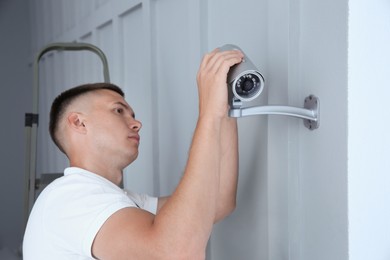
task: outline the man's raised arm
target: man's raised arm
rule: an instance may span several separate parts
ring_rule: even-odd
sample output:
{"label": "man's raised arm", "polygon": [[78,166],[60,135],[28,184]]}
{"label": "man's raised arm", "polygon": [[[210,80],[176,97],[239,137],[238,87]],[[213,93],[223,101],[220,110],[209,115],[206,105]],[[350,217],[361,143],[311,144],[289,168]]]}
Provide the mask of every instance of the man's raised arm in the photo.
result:
{"label": "man's raised arm", "polygon": [[112,215],[105,223],[96,236],[92,249],[93,254],[96,258],[105,259],[204,259],[206,246],[214,223],[219,213],[220,195],[222,190],[220,185],[225,185],[225,180],[220,173],[225,166],[221,166],[221,158],[230,158],[221,142],[225,142],[225,123],[227,111],[227,94],[226,77],[230,67],[237,63],[241,62],[243,55],[238,51],[230,51],[220,52],[216,50],[204,56],[197,77],[199,96],[199,116],[191,146],[188,160],[184,174],[178,186],[170,198],[155,216],[137,208],[128,208],[122,209]]}

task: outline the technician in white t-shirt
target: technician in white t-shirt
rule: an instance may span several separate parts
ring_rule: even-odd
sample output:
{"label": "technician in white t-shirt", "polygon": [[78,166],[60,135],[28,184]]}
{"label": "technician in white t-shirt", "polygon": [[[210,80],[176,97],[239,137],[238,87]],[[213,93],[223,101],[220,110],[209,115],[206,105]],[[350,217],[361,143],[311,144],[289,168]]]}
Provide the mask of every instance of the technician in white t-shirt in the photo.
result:
{"label": "technician in white t-shirt", "polygon": [[123,169],[137,158],[140,139],[141,122],[135,119],[134,111],[125,100],[123,91],[115,85],[106,83],[86,84],[65,91],[54,100],[50,114],[50,133],[53,140],[59,148],[69,158],[70,168],[65,169],[64,176],[51,183],[39,196],[30,215],[24,238],[23,249],[24,259],[118,259],[204,259],[206,246],[214,223],[231,213],[235,207],[238,169],[237,120],[227,116],[228,104],[226,78],[230,67],[242,61],[243,54],[238,50],[221,52],[217,49],[204,56],[198,72],[199,115],[184,174],[174,193],[169,197],[156,198],[129,192],[119,188],[123,175]]}

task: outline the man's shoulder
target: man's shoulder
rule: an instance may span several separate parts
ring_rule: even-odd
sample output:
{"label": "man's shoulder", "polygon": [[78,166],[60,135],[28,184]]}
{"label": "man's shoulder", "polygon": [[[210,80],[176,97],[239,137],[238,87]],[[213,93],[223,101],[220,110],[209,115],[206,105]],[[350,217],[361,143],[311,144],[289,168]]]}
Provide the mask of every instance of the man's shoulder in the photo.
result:
{"label": "man's shoulder", "polygon": [[119,187],[112,185],[99,177],[76,173],[72,173],[59,178],[48,185],[38,198],[34,206],[31,214],[26,232],[26,246],[31,249],[31,245],[36,241],[44,241],[54,247],[66,248],[70,252],[78,252],[79,254],[86,255],[90,254],[91,247],[94,237],[105,221],[114,213],[122,208],[134,206],[125,193]]}

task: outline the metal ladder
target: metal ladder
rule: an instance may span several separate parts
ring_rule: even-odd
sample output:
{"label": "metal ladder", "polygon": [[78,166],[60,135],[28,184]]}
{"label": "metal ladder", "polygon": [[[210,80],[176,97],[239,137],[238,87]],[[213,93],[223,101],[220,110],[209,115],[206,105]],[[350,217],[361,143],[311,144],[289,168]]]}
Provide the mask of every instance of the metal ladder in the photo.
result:
{"label": "metal ladder", "polygon": [[52,173],[42,174],[40,179],[36,178],[37,143],[38,133],[37,131],[39,118],[38,112],[39,102],[39,60],[47,53],[53,51],[91,51],[100,57],[103,65],[104,82],[110,83],[108,64],[106,56],[99,48],[94,45],[86,43],[74,43],[61,42],[57,43],[53,43],[45,46],[38,54],[33,62],[33,102],[32,113],[25,113],[25,128],[26,150],[25,166],[24,199],[24,204],[25,224],[27,224],[28,217],[35,201],[36,191],[47,185],[55,179],[63,175],[63,173]]}

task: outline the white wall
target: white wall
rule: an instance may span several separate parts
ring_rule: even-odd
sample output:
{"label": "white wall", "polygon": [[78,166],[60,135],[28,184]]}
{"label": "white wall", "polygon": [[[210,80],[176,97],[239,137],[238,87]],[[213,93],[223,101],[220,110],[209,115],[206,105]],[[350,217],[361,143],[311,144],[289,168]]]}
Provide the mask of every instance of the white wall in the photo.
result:
{"label": "white wall", "polygon": [[[211,259],[270,259],[269,246],[269,237],[274,234],[269,233],[269,209],[267,164],[268,156],[267,151],[268,147],[267,140],[267,117],[251,117],[238,119],[239,133],[239,152],[240,156],[239,165],[239,180],[237,202],[237,210],[225,220],[216,226],[211,239]],[[227,43],[232,43],[241,47],[266,78],[266,88],[258,101],[252,103],[251,105],[267,103],[267,95],[269,87],[269,78],[270,74],[267,53],[269,43],[267,39],[268,24],[267,1],[245,1],[223,0],[217,1],[207,1],[207,13],[202,17],[207,17],[207,25],[205,29],[207,33],[207,45],[209,50]]]}
{"label": "white wall", "polygon": [[302,237],[301,241],[302,259],[348,259],[348,213],[347,194],[348,190],[347,175],[347,93],[348,1],[317,1],[301,0],[300,18],[301,28],[300,60],[299,64],[301,69],[300,74],[301,93],[313,92],[321,99],[321,125],[319,129],[313,132],[299,131],[300,174],[302,206],[301,218],[302,222]]}
{"label": "white wall", "polygon": [[[223,40],[234,41],[242,47],[265,74],[268,97],[263,97],[259,104],[287,104],[301,107],[306,96],[314,94],[320,98],[321,106],[321,125],[318,130],[310,131],[304,127],[302,121],[283,117],[257,117],[240,119],[240,147],[241,157],[238,210],[229,218],[216,227],[211,243],[212,255],[216,259],[348,259],[347,171],[347,20],[348,16],[347,1],[329,1],[325,2],[276,0],[263,2],[250,1],[240,5],[233,1],[217,1],[209,2],[208,17],[208,39],[210,46],[217,45]],[[246,14],[246,18],[233,14]]]}
{"label": "white wall", "polygon": [[349,44],[348,59],[349,63],[348,80],[348,172],[349,190],[348,194],[349,204],[349,251],[350,259],[356,260],[371,259],[381,260],[390,259],[389,235],[390,231],[390,162],[389,158],[390,150],[388,103],[390,96],[389,84],[390,66],[390,22],[389,18],[390,8],[390,1],[382,0],[368,1],[350,1],[349,8]]}
{"label": "white wall", "polygon": [[0,86],[1,90],[0,99],[1,122],[0,133],[0,156],[1,168],[0,172],[1,176],[0,185],[0,255],[3,248],[7,248],[12,252],[16,251],[20,246],[24,228],[23,223],[23,195],[25,143],[24,132],[24,114],[31,111],[31,91],[32,77],[29,62],[31,45],[30,40],[28,3],[22,0],[1,0],[0,5],[0,76],[1,82]]}

